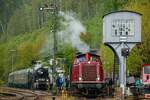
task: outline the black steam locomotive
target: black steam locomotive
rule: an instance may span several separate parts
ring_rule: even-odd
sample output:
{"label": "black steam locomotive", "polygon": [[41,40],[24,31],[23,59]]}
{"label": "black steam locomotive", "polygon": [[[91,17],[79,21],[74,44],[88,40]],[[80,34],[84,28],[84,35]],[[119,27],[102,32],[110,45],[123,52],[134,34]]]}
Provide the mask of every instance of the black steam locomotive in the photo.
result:
{"label": "black steam locomotive", "polygon": [[8,86],[12,87],[23,88],[32,89],[30,88],[39,89],[47,89],[49,82],[48,73],[48,69],[41,67],[36,69],[30,68],[17,71],[15,71],[9,74],[8,81]]}

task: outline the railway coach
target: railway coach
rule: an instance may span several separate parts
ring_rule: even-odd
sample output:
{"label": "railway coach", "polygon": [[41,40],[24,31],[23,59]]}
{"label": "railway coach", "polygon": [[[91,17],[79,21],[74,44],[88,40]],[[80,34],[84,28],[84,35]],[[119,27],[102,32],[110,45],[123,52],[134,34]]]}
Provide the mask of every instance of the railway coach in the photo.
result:
{"label": "railway coach", "polygon": [[141,74],[143,89],[143,91],[145,98],[149,98],[150,100],[150,64],[144,64],[142,67],[142,71],[140,72],[143,74]]}

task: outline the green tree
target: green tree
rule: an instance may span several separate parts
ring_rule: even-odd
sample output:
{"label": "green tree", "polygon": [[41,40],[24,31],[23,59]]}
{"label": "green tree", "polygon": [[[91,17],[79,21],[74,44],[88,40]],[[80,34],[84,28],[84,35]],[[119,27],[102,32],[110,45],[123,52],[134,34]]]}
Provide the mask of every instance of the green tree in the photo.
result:
{"label": "green tree", "polygon": [[142,36],[142,43],[141,43],[134,48],[129,57],[128,64],[129,71],[130,70],[132,70],[131,73],[132,72],[134,71],[132,69],[134,68],[135,70],[134,72],[139,73],[140,73],[141,65],[144,64],[148,64],[150,60],[150,54],[149,56],[150,51],[150,47],[149,49],[150,43],[150,33],[149,35],[150,23],[149,19],[150,17],[150,12],[149,14],[150,10],[149,11],[150,7],[150,1],[148,0],[134,0],[136,1],[132,1],[126,5],[125,9],[126,9],[138,12],[142,14],[142,34],[141,32]]}

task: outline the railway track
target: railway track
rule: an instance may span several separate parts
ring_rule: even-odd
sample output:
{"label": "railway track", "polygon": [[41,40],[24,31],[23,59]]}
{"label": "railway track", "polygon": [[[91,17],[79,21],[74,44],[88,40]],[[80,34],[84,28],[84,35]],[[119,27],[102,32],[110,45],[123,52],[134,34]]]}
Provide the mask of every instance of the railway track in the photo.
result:
{"label": "railway track", "polygon": [[[144,99],[143,97],[139,96],[135,97],[137,96],[130,96],[128,97],[127,97],[123,99],[114,97],[113,98],[107,97],[105,97],[101,98],[103,97],[92,98],[78,97],[72,97],[74,98],[70,100],[150,100],[148,99]],[[68,98],[68,100],[69,100],[69,99]]]}
{"label": "railway track", "polygon": [[[72,96],[70,95],[66,92],[62,93],[59,95],[55,96],[55,99],[53,99],[53,96],[49,93],[44,91],[40,91],[34,90],[36,91],[30,90],[26,90],[13,88],[5,87],[0,87],[0,100],[122,100],[118,97],[104,97],[88,98],[80,96]],[[123,100],[146,100],[143,97],[139,96],[130,96],[125,99]]]}
{"label": "railway track", "polygon": [[0,92],[2,96],[0,96],[0,100],[47,100],[45,99],[50,97],[52,96],[48,93],[43,91],[37,91],[27,90],[12,88],[4,87],[0,87]]}

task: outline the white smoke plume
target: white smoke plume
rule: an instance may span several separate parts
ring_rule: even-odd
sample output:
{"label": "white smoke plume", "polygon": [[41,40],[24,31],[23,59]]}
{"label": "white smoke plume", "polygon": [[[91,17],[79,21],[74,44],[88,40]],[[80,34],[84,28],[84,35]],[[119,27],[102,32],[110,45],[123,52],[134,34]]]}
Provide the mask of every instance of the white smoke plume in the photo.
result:
{"label": "white smoke plume", "polygon": [[64,19],[65,20],[61,21],[61,26],[62,24],[63,28],[62,30],[58,32],[58,36],[66,43],[70,43],[71,41],[72,46],[78,50],[79,51],[84,53],[89,51],[89,49],[90,49],[88,45],[81,40],[80,37],[81,33],[86,33],[86,30],[84,26],[83,26],[81,22],[74,17],[74,13],[69,12],[65,13],[63,12],[59,12],[59,16],[63,17]]}

